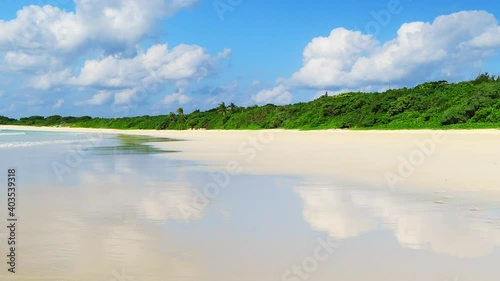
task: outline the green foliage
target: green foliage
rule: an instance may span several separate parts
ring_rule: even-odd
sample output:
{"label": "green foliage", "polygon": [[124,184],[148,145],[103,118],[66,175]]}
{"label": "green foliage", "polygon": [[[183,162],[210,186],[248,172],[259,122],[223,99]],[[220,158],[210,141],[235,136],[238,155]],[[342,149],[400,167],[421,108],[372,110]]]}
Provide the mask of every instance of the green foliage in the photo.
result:
{"label": "green foliage", "polygon": [[186,115],[181,107],[175,113],[171,111],[169,115],[117,118],[63,117],[56,115],[45,118],[41,116],[32,116],[18,120],[0,116],[0,124],[30,125],[37,126],[65,126],[99,128],[176,130],[195,129],[270,129],[276,128],[305,130],[342,128],[359,129],[411,129],[434,128],[500,128],[500,78],[486,74],[480,75],[473,81],[450,84],[445,81],[429,82],[410,88],[392,89],[382,93],[363,93],[355,92],[332,96],[324,95],[311,102],[280,106],[269,104],[262,106],[239,107],[232,103],[228,106],[223,102],[215,108],[203,112],[198,110]]}
{"label": "green foliage", "polygon": [[220,103],[217,109],[217,111],[218,113],[224,115],[222,116],[226,116],[228,112],[228,108],[223,101],[222,103]]}

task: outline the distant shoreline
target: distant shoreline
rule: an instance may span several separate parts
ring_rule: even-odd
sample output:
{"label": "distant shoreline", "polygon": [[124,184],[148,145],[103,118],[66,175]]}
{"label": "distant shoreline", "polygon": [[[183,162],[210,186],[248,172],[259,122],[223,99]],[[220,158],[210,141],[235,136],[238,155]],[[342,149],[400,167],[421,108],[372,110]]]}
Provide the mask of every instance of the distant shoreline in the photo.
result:
{"label": "distant shoreline", "polygon": [[438,131],[449,132],[470,132],[474,131],[487,132],[489,131],[494,132],[500,132],[500,128],[493,127],[477,128],[455,128],[451,127],[439,128],[409,128],[405,129],[387,128],[346,128],[342,129],[336,128],[310,129],[289,129],[283,128],[267,129],[263,128],[257,129],[182,129],[174,130],[164,129],[166,130],[158,129],[144,129],[122,128],[100,128],[80,127],[58,126],[39,126],[17,125],[0,125],[0,130],[3,129],[13,130],[20,129],[31,130],[60,131],[64,130],[73,131],[80,131],[84,130],[108,132],[112,133],[119,132],[189,132],[193,131],[234,132],[248,132],[271,131],[309,132],[326,132],[330,131],[343,132],[434,132]]}
{"label": "distant shoreline", "polygon": [[181,131],[94,129],[83,128],[11,126],[0,125],[0,129],[119,134],[140,135],[178,139],[183,141],[154,144],[161,148],[180,152],[164,156],[181,160],[194,161],[204,164],[203,168],[222,173],[227,170],[228,165],[237,164],[243,174],[266,175],[278,174],[302,177],[313,182],[318,178],[325,179],[335,185],[342,186],[363,185],[396,190],[403,189],[426,192],[439,192],[448,190],[482,192],[500,192],[500,178],[498,174],[500,170],[500,130],[430,130],[378,131],[329,130],[319,131],[278,130],[185,130]]}

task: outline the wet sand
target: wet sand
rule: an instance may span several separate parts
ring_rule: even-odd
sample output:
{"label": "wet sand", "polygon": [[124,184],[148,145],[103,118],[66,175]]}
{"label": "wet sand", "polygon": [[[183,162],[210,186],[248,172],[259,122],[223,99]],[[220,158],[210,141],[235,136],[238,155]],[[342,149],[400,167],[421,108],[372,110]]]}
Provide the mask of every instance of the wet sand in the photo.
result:
{"label": "wet sand", "polygon": [[493,192],[500,191],[500,157],[500,130],[455,130],[445,131],[423,130],[401,131],[347,131],[343,130],[303,131],[270,130],[256,131],[211,131],[199,130],[177,131],[132,130],[83,129],[77,128],[39,128],[16,126],[0,126],[0,129],[22,129],[56,131],[73,131],[91,133],[104,133],[142,135],[180,139],[185,141],[177,142],[157,143],[162,149],[179,151],[167,156],[172,158],[193,161],[206,164],[206,169],[223,171],[228,170],[227,164],[244,174],[273,175],[288,175],[327,179],[341,185],[366,185],[392,189],[407,188],[429,191],[442,191],[451,190]]}
{"label": "wet sand", "polygon": [[[281,131],[137,131],[12,127],[1,126],[0,129],[15,129],[86,133],[78,135],[86,146],[95,142],[95,146],[79,150],[80,142],[1,149],[3,164],[19,168],[19,273],[13,276],[1,267],[0,280],[93,280],[152,281],[175,280],[211,281],[258,280],[309,280],[392,281],[497,280],[500,270],[496,265],[500,255],[500,218],[497,169],[500,134],[496,131]],[[131,154],[120,141],[138,138],[113,136],[108,134],[145,135],[178,139],[183,141],[153,143],[156,147],[176,153],[158,153],[143,146]],[[60,179],[53,163],[68,164],[68,159],[75,161],[65,167]],[[6,241],[7,230],[4,226],[0,231],[0,241]],[[6,243],[1,243],[0,253],[6,254]],[[0,221],[6,221],[6,212],[0,212]],[[0,206],[6,206],[5,197],[0,197]],[[38,136],[31,131],[27,136]]]}

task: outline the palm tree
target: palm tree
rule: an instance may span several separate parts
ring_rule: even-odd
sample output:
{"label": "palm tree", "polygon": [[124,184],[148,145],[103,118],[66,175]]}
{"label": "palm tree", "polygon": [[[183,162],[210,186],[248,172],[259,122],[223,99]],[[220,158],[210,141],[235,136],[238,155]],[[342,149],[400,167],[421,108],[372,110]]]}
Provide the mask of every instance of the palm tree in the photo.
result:
{"label": "palm tree", "polygon": [[184,114],[182,106],[181,108],[180,106],[177,110],[177,114],[182,115]]}
{"label": "palm tree", "polygon": [[236,111],[237,107],[234,103],[231,103],[229,106],[230,112],[233,113]]}
{"label": "palm tree", "polygon": [[176,116],[174,112],[170,112],[169,114],[169,118],[171,121],[175,121],[175,118]]}
{"label": "palm tree", "polygon": [[177,114],[181,116],[184,120],[185,122],[186,120],[182,106],[181,108],[180,106],[177,110]]}
{"label": "palm tree", "polygon": [[226,116],[227,112],[228,112],[227,107],[223,101],[222,103],[220,103],[217,109],[217,111],[218,113],[224,115],[222,116]]}

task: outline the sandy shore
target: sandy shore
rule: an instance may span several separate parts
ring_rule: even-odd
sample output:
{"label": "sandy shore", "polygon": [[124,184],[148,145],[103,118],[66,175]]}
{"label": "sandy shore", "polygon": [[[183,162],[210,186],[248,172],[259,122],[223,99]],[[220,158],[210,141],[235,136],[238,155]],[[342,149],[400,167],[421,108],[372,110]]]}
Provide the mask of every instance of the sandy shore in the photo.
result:
{"label": "sandy shore", "polygon": [[310,183],[320,179],[339,185],[353,185],[360,184],[391,188],[417,188],[428,191],[463,190],[500,191],[500,130],[442,131],[350,131],[338,130],[316,131],[292,131],[276,130],[254,131],[172,131],[137,130],[130,131],[98,129],[45,128],[10,126],[0,126],[0,129],[21,129],[53,131],[75,131],[82,132],[145,135],[167,137],[185,140],[180,142],[159,143],[158,145],[166,149],[180,151],[165,157],[199,162],[205,164],[203,168],[219,171],[229,171],[227,166],[241,168],[241,173],[252,174],[278,174],[305,177]]}

